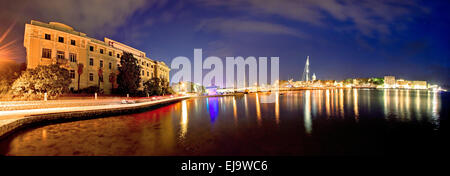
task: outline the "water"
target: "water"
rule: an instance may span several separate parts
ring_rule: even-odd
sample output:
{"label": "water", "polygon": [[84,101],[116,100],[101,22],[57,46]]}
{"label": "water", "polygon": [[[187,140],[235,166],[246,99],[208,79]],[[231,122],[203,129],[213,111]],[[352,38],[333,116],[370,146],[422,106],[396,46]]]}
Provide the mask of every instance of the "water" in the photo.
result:
{"label": "water", "polygon": [[26,129],[10,136],[0,141],[0,153],[6,155],[392,155],[418,155],[422,154],[433,155],[447,154],[448,126],[448,108],[449,94],[412,90],[395,90],[331,89],[329,90],[311,90],[281,93],[274,96],[274,103],[264,103],[269,97],[268,93],[251,94],[239,96],[200,98],[194,98],[142,113],[58,124]]}

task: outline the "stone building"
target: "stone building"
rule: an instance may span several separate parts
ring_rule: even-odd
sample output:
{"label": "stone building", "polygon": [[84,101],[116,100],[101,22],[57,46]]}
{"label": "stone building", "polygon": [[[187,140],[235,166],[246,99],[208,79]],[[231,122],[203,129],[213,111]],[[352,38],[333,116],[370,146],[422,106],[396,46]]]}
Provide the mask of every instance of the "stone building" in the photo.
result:
{"label": "stone building", "polygon": [[384,79],[384,83],[386,88],[396,88],[396,81],[394,76],[385,76]]}
{"label": "stone building", "polygon": [[427,86],[427,82],[425,81],[412,81],[413,88],[416,89],[425,89],[429,88]]}
{"label": "stone building", "polygon": [[[78,77],[80,76],[80,89],[86,88],[92,86],[97,86],[100,80],[100,87],[107,94],[111,93],[111,89],[118,86],[114,81],[117,76],[120,63],[120,58],[124,52],[132,53],[141,67],[141,80],[144,81],[154,77],[158,77],[169,81],[169,75],[170,69],[164,62],[153,60],[147,57],[145,52],[136,49],[121,43],[105,37],[102,41],[89,37],[84,33],[76,31],[71,26],[56,22],[45,23],[32,20],[30,24],[25,24],[24,45],[27,55],[27,68],[34,68],[40,65],[59,64],[63,67],[69,70],[72,81],[70,88],[72,90],[78,90]],[[78,63],[84,64],[82,75],[78,74]]]}

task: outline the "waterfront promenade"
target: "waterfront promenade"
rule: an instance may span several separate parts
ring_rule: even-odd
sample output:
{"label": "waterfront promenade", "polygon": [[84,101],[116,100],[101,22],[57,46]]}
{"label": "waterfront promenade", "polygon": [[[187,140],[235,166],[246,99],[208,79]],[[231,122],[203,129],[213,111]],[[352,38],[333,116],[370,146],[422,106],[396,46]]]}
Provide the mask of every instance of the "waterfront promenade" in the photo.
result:
{"label": "waterfront promenade", "polygon": [[18,129],[34,124],[59,122],[80,120],[89,119],[114,115],[132,113],[143,111],[148,109],[183,100],[188,98],[191,96],[166,96],[166,97],[135,99],[126,99],[124,103],[124,99],[85,100],[58,100],[46,102],[32,101],[34,102],[7,102],[2,106],[3,110],[7,105],[21,107],[25,107],[25,109],[11,110],[5,110],[0,111],[0,138]]}

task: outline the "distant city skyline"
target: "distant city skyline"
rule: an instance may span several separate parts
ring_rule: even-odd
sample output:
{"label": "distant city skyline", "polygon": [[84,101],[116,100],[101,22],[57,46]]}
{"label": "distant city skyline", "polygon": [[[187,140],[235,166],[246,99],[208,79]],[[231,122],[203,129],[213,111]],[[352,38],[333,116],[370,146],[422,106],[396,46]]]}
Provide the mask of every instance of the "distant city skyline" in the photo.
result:
{"label": "distant city skyline", "polygon": [[[361,1],[352,3],[345,1],[273,1],[234,0],[228,1],[209,0],[171,1],[146,1],[140,0],[115,2],[101,1],[94,3],[87,1],[50,1],[4,2],[0,10],[0,34],[5,33],[10,25],[15,24],[0,46],[12,41],[16,51],[13,59],[25,62],[25,49],[23,45],[24,24],[33,19],[45,22],[55,21],[67,24],[100,40],[106,36],[134,47],[147,53],[151,59],[161,60],[169,64],[174,57],[185,56],[193,58],[193,48],[203,48],[205,56],[218,56],[222,58],[229,56],[269,56],[280,57],[280,79],[292,79],[297,80],[301,78],[306,58],[310,55],[310,74],[315,73],[318,79],[333,80],[362,77],[382,77],[390,75],[409,80],[425,80],[431,83],[447,86],[450,84],[449,63],[450,33],[448,35],[450,20],[447,10],[450,6],[450,2],[438,1]],[[171,76],[177,70],[171,70]]]}

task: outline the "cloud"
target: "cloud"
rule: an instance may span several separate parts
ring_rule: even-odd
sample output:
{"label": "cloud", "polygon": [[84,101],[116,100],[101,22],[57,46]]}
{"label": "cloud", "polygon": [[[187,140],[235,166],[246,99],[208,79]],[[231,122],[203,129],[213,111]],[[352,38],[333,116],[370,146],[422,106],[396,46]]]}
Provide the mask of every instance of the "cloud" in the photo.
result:
{"label": "cloud", "polygon": [[[10,35],[11,37],[19,40],[23,40],[24,28],[24,23],[30,23],[31,20],[36,20],[44,22],[50,22],[52,21],[64,23],[75,28],[75,30],[86,33],[92,37],[96,37],[111,36],[117,34],[117,29],[127,23],[131,16],[137,12],[150,8],[160,8],[164,7],[168,0],[129,0],[125,1],[121,0],[116,1],[108,0],[15,0],[13,1],[2,1],[0,8],[0,20],[2,25],[0,25],[0,31],[5,30],[4,27],[12,24],[16,24]],[[15,48],[21,48],[22,52],[19,52],[18,60],[25,61],[25,51],[20,41],[15,43]]]}
{"label": "cloud", "polygon": [[344,28],[358,31],[367,36],[373,36],[377,34],[384,35],[391,34],[390,25],[395,25],[399,21],[408,21],[410,16],[420,13],[426,13],[427,9],[419,6],[416,1],[402,0],[381,0],[377,1],[371,0],[285,0],[230,0],[226,1],[216,0],[197,0],[198,4],[207,7],[217,7],[235,11],[244,12],[254,16],[271,16],[280,17],[321,27],[337,27],[331,26],[329,22],[330,18],[344,23],[352,28]]}
{"label": "cloud", "polygon": [[124,24],[131,15],[140,10],[145,8],[161,6],[164,1],[129,0],[125,1],[95,0],[32,0],[28,1],[10,1],[4,2],[0,8],[0,16],[3,18],[7,18],[11,19],[11,15],[19,24],[22,23],[28,22],[31,20],[39,20],[44,22],[55,21],[61,22],[72,26],[76,30],[90,34],[96,34],[113,33],[116,28]]}
{"label": "cloud", "polygon": [[233,48],[234,45],[230,45],[228,41],[218,40],[214,41],[212,41],[208,43],[207,48],[203,51],[205,56],[217,56],[223,58],[230,56],[234,56],[235,55],[235,51]]}
{"label": "cloud", "polygon": [[302,37],[306,37],[302,33],[295,29],[285,26],[273,23],[249,20],[233,19],[227,18],[214,18],[210,19],[206,19],[201,21],[197,27],[197,30],[202,31],[210,31],[223,33],[228,34],[239,33],[237,32],[251,33],[258,32],[256,33],[275,34],[289,35],[302,38]]}

